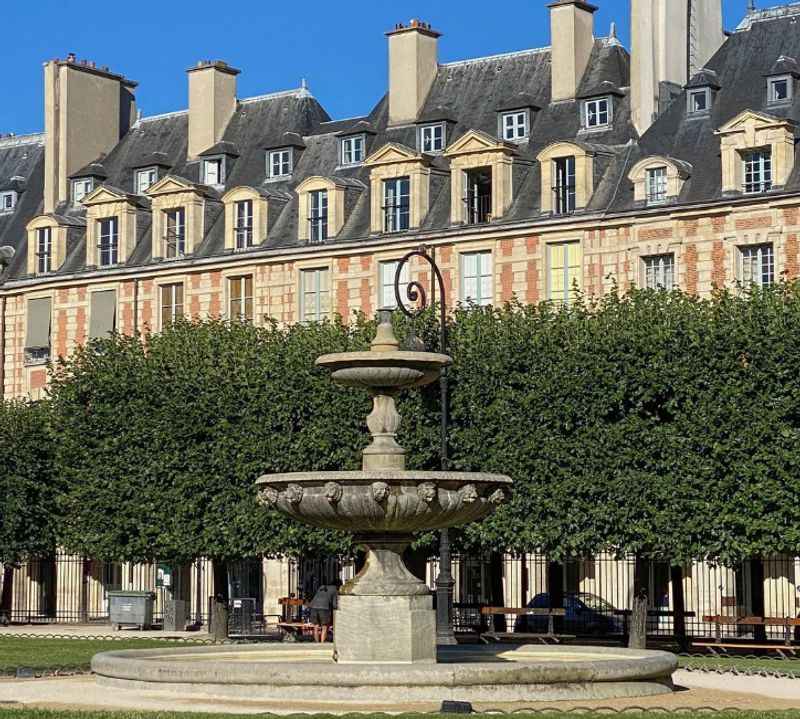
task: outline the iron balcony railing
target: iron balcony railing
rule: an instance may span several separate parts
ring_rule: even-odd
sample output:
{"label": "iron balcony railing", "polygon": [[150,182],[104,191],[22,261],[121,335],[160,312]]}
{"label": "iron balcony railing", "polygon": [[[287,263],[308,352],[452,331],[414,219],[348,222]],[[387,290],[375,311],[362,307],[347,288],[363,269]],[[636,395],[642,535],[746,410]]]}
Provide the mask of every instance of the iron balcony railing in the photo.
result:
{"label": "iron balcony railing", "polygon": [[327,215],[313,215],[308,218],[309,228],[308,242],[311,244],[320,244],[328,239],[328,220]]}
{"label": "iron balcony railing", "polygon": [[558,185],[552,187],[553,197],[553,210],[555,214],[569,214],[575,211],[575,207],[576,193],[574,184]]}
{"label": "iron balcony railing", "polygon": [[410,210],[409,205],[405,203],[400,204],[386,205],[382,208],[384,215],[384,231],[388,233],[404,231],[409,229]]}
{"label": "iron balcony railing", "polygon": [[168,232],[165,237],[165,256],[168,258],[176,258],[183,257],[185,253],[185,235],[182,233],[176,233]]}
{"label": "iron balcony railing", "polygon": [[235,227],[235,243],[236,249],[245,249],[253,246],[253,231],[252,226],[239,226]]}
{"label": "iron balcony railing", "polygon": [[753,181],[751,182],[745,182],[743,186],[745,193],[752,194],[771,191],[772,187],[772,181]]}
{"label": "iron balcony railing", "polygon": [[474,195],[470,194],[463,198],[465,210],[464,215],[466,224],[483,224],[491,221],[492,217],[492,198],[491,194],[482,194]]}

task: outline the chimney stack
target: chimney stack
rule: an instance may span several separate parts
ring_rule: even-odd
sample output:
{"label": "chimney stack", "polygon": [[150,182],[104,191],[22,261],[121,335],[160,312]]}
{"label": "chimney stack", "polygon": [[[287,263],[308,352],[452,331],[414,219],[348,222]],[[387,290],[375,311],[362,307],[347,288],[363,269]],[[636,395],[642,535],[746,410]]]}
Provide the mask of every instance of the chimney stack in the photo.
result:
{"label": "chimney stack", "polygon": [[135,117],[135,99],[133,93],[137,83],[104,69],[98,69],[95,63],[86,60],[78,61],[74,53],[70,53],[65,61],[57,59],[44,63],[45,146],[44,212],[53,212],[59,204],[69,199],[69,176],[101,155],[110,152],[130,127]]}
{"label": "chimney stack", "polygon": [[387,33],[389,49],[389,122],[392,126],[416,121],[438,72],[438,39],[441,35],[428,24],[417,20],[411,20],[408,26],[397,24],[394,29]]}
{"label": "chimney stack", "polygon": [[594,13],[598,8],[581,0],[557,0],[549,5],[551,29],[551,101],[557,101],[574,99],[590,59],[594,44]]}
{"label": "chimney stack", "polygon": [[219,60],[207,60],[198,62],[196,66],[188,70],[189,109],[188,156],[194,158],[220,141],[227,126],[236,108],[236,77],[240,71]]}

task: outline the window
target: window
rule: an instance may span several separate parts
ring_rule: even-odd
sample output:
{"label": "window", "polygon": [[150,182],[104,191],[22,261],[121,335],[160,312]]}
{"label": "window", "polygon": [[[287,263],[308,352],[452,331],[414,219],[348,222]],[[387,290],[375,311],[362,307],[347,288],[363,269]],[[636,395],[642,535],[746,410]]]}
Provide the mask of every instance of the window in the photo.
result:
{"label": "window", "polygon": [[38,274],[44,274],[52,271],[52,228],[39,228],[36,232],[36,270]]}
{"label": "window", "polygon": [[612,119],[611,112],[611,103],[610,98],[606,97],[591,100],[587,100],[584,104],[584,126],[587,128],[594,128],[603,127],[609,125]]}
{"label": "window", "polygon": [[445,145],[445,127],[443,123],[424,126],[420,128],[420,150],[425,153],[434,153],[443,152]]}
{"label": "window", "polygon": [[137,194],[142,194],[158,180],[158,172],[157,168],[148,168],[136,171],[136,190]]}
{"label": "window", "polygon": [[706,88],[702,89],[689,91],[687,97],[687,112],[690,114],[701,114],[709,111],[709,90]]}
{"label": "window", "polygon": [[222,158],[216,158],[203,161],[203,183],[209,185],[217,185],[224,184],[224,164]]}
{"label": "window", "polygon": [[85,197],[92,192],[94,186],[94,182],[92,178],[82,179],[74,180],[72,184],[73,196],[73,203],[76,204],[82,201],[84,197]]}
{"label": "window", "polygon": [[549,296],[551,300],[568,304],[574,298],[576,291],[580,289],[582,277],[581,251],[579,242],[568,242],[550,245],[549,250],[550,259],[549,266]]}
{"label": "window", "polygon": [[771,152],[768,148],[744,153],[742,157],[744,177],[744,193],[756,193],[769,191],[772,187],[772,173]]}
{"label": "window", "polygon": [[674,256],[672,253],[646,257],[643,259],[645,280],[645,286],[647,289],[671,291],[674,287]]}
{"label": "window", "polygon": [[183,316],[183,310],[184,296],[182,283],[161,285],[161,322],[162,330],[175,323],[176,320]]}
{"label": "window", "polygon": [[99,232],[98,255],[98,266],[103,267],[117,264],[118,260],[118,244],[119,240],[118,227],[118,217],[109,217],[98,221]]}
{"label": "window", "polygon": [[482,224],[490,221],[492,216],[492,168],[479,168],[470,170],[464,172],[464,196],[463,200],[465,208],[464,219],[465,224]]}
{"label": "window", "polygon": [[346,166],[358,164],[364,161],[365,141],[365,137],[361,135],[352,137],[344,138],[341,143],[341,164]]}
{"label": "window", "polygon": [[740,278],[743,284],[756,285],[760,287],[766,287],[774,284],[774,252],[772,244],[763,244],[740,248]]}
{"label": "window", "polygon": [[292,173],[292,153],[291,149],[282,149],[269,152],[269,159],[268,164],[269,168],[268,175],[271,178],[289,177]]}
{"label": "window", "polygon": [[330,298],[328,272],[327,268],[305,270],[301,271],[301,293],[300,297],[301,303],[300,312],[302,321],[306,322],[319,321],[330,315]]}
{"label": "window", "polygon": [[[388,261],[380,263],[380,305],[379,309],[395,309],[397,305],[394,283],[398,265],[398,261]],[[406,262],[401,272],[400,285],[401,296],[405,297],[405,291],[409,281],[409,266]]]}
{"label": "window", "polygon": [[89,293],[91,297],[90,305],[89,339],[103,338],[115,332],[116,328],[116,291],[112,290],[102,290]]}
{"label": "window", "polygon": [[10,212],[15,208],[17,197],[16,192],[12,191],[0,192],[0,213]]}
{"label": "window", "polygon": [[490,250],[481,252],[463,253],[460,257],[461,268],[460,291],[461,301],[470,302],[480,306],[486,306],[492,304],[493,297],[492,258]]}
{"label": "window", "polygon": [[792,101],[793,91],[792,82],[790,76],[783,76],[768,79],[768,103],[780,103]]}
{"label": "window", "polygon": [[46,364],[50,358],[51,336],[51,301],[50,297],[30,299],[27,302],[27,332],[25,342],[25,365]]}
{"label": "window", "polygon": [[648,204],[656,204],[665,202],[667,198],[667,168],[662,166],[648,169],[646,175],[646,196]]}
{"label": "window", "polygon": [[388,233],[409,230],[410,205],[409,200],[410,184],[408,176],[384,181],[384,203],[383,207],[384,215],[384,231]]}
{"label": "window", "polygon": [[253,279],[252,275],[245,275],[247,276],[233,277],[229,279],[229,319],[234,320],[253,322]]}
{"label": "window", "polygon": [[253,246],[253,200],[243,200],[235,203],[235,214],[236,222],[234,230],[235,238],[235,249],[240,250],[248,248]]}
{"label": "window", "polygon": [[555,214],[568,214],[575,211],[576,197],[576,190],[575,159],[574,155],[568,157],[558,158],[553,161],[553,166],[555,183],[553,187],[553,206]]}
{"label": "window", "polygon": [[186,244],[185,212],[184,208],[176,208],[165,211],[166,219],[165,257],[170,259],[182,257],[185,254]]}
{"label": "window", "polygon": [[527,138],[529,133],[528,128],[528,111],[515,111],[501,114],[501,138],[508,141],[514,141]]}
{"label": "window", "polygon": [[327,190],[319,190],[309,193],[309,204],[310,212],[308,220],[309,222],[309,239],[311,243],[319,243],[325,241],[328,237],[328,195]]}

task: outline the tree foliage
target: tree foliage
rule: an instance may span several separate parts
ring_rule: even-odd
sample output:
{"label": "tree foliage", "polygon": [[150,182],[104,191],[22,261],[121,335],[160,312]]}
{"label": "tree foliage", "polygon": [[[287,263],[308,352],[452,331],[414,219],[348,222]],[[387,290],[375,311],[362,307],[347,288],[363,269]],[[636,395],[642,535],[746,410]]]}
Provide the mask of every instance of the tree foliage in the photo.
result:
{"label": "tree foliage", "polygon": [[[731,562],[759,554],[800,551],[800,442],[800,289],[785,285],[747,294],[721,293],[706,301],[679,293],[637,291],[564,307],[549,305],[457,309],[450,322],[451,458],[455,469],[496,471],[511,475],[516,484],[512,499],[488,520],[461,532],[460,543],[500,550],[545,552],[555,559],[608,550],[676,560],[705,557]],[[66,546],[99,558],[136,560],[163,557],[186,559],[200,555],[225,559],[267,553],[319,553],[348,550],[348,536],[303,527],[256,505],[253,481],[264,472],[358,468],[369,404],[366,393],[337,387],[313,362],[322,353],[366,348],[375,325],[360,317],[349,326],[339,321],[284,329],[214,321],[179,324],[161,334],[140,338],[116,337],[91,344],[56,369],[52,393],[54,435],[60,474],[64,479],[62,540]],[[438,466],[438,388],[401,396],[401,443],[409,449],[408,466],[430,470]],[[417,329],[435,348],[436,320],[428,314]]]}

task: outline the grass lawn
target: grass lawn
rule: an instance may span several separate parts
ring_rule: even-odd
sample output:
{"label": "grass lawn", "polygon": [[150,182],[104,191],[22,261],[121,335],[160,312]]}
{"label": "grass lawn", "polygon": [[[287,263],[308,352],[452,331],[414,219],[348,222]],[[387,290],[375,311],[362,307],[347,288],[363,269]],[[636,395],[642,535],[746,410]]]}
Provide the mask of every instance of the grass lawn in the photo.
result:
{"label": "grass lawn", "polygon": [[78,670],[88,670],[92,656],[98,652],[114,650],[156,648],[168,646],[174,647],[183,646],[186,642],[144,639],[99,640],[78,638],[72,639],[61,639],[0,636],[0,675],[14,674],[18,667],[30,668],[36,671],[51,671],[59,669]]}
{"label": "grass lawn", "polygon": [[770,657],[761,658],[733,657],[715,657],[711,656],[695,657],[688,657],[680,656],[679,661],[679,667],[684,668],[731,671],[759,671],[773,672],[800,677],[800,659],[782,659]]}
{"label": "grass lawn", "polygon": [[[0,708],[0,719],[253,719],[254,715],[213,714],[166,712],[91,712]],[[390,718],[388,714],[353,714],[335,718],[331,715],[289,715],[281,719],[419,719],[432,715],[416,714],[395,715]],[[723,714],[741,719],[800,719],[800,710],[758,712],[750,711],[719,712],[712,715]],[[552,714],[540,713],[533,714],[513,713],[514,719],[562,719],[566,716],[579,716],[583,719],[608,719],[609,713],[581,713],[577,715],[556,712]],[[621,715],[628,719],[653,719],[664,716],[664,712],[640,713],[630,713],[626,711]],[[708,719],[709,712],[680,711],[680,719]],[[497,714],[475,714],[468,715],[472,719],[497,719]],[[439,715],[453,717],[457,715]]]}

